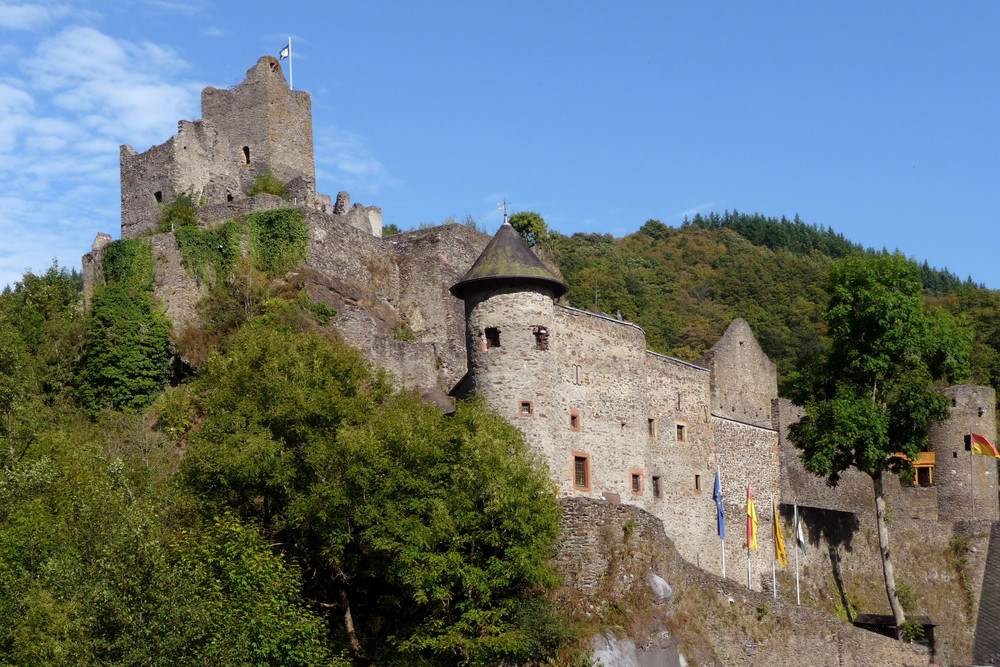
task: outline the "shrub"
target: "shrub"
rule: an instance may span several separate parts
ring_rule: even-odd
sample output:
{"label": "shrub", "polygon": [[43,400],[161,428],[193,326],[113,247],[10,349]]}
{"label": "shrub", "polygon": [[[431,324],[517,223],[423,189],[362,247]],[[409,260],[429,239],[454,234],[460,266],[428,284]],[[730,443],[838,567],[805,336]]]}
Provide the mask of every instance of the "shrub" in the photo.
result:
{"label": "shrub", "polygon": [[243,229],[243,225],[237,221],[231,220],[210,229],[200,229],[196,227],[185,227],[175,230],[175,236],[181,253],[182,263],[186,270],[195,276],[200,284],[211,285],[221,280],[227,281],[234,265],[240,257],[240,245]]}
{"label": "shrub", "polygon": [[123,286],[133,291],[150,292],[153,288],[155,273],[155,262],[151,244],[147,240],[141,239],[118,240],[107,245],[104,251],[102,264],[106,283]]}
{"label": "shrub", "polygon": [[162,233],[173,231],[187,227],[197,227],[198,223],[195,203],[190,195],[183,194],[178,196],[168,205],[161,205],[161,215],[157,222],[157,232]]}
{"label": "shrub", "polygon": [[252,196],[259,194],[271,194],[282,198],[287,199],[286,185],[276,178],[271,169],[268,169],[264,174],[257,176],[254,182],[248,190],[248,195]]}

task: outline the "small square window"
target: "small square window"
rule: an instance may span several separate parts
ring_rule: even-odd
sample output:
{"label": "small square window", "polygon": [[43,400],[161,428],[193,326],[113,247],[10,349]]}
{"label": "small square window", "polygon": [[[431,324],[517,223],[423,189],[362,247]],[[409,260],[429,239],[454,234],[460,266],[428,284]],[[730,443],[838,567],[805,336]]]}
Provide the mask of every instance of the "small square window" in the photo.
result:
{"label": "small square window", "polygon": [[522,417],[531,417],[533,414],[533,405],[532,401],[528,400],[522,400],[519,404],[519,415]]}
{"label": "small square window", "polygon": [[537,350],[545,351],[548,350],[549,344],[549,331],[548,327],[542,326],[533,326],[533,333],[535,337],[536,347]]}
{"label": "small square window", "polygon": [[488,327],[484,329],[486,347],[487,349],[500,347],[500,328],[496,327]]}
{"label": "small square window", "polygon": [[579,410],[570,410],[570,427],[571,431],[577,432],[581,431],[581,418]]}
{"label": "small square window", "polygon": [[648,434],[650,438],[657,438],[657,419],[650,417],[648,420]]}
{"label": "small square window", "polygon": [[642,469],[634,468],[630,469],[631,483],[631,489],[632,495],[642,495],[644,490],[644,475]]}
{"label": "small square window", "polygon": [[577,490],[586,491],[590,491],[590,454],[574,453],[574,468],[573,472],[574,488]]}
{"label": "small square window", "polygon": [[678,423],[676,426],[676,442],[687,442],[687,436],[686,425]]}
{"label": "small square window", "polygon": [[654,497],[658,498],[662,497],[661,482],[660,476],[652,476],[652,491]]}
{"label": "small square window", "polygon": [[702,488],[701,487],[701,476],[698,474],[695,475],[694,488],[696,493],[701,493]]}

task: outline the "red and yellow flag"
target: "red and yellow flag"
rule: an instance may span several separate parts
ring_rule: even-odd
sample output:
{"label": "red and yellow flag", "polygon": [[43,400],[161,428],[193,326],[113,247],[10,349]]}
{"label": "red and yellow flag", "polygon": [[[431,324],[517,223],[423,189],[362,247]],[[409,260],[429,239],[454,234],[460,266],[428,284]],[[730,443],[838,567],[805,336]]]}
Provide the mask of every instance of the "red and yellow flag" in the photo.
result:
{"label": "red and yellow flag", "polygon": [[747,548],[754,551],[758,551],[757,533],[758,529],[758,522],[750,484],[748,482],[747,491]]}
{"label": "red and yellow flag", "polygon": [[1000,454],[994,446],[984,437],[975,433],[971,433],[971,450],[973,454],[987,455],[1000,458]]}
{"label": "red and yellow flag", "polygon": [[787,560],[785,548],[779,520],[778,509],[772,495],[772,515],[775,551],[775,558],[782,567],[787,566]]}

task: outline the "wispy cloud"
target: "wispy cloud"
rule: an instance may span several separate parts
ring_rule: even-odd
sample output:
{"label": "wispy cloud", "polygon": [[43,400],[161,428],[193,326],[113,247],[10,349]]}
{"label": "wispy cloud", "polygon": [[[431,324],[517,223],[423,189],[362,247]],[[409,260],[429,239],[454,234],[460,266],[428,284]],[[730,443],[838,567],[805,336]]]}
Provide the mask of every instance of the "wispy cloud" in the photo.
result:
{"label": "wispy cloud", "polygon": [[35,30],[53,21],[64,17],[70,14],[71,9],[68,5],[60,4],[16,4],[0,3],[0,27],[16,30]]}
{"label": "wispy cloud", "polygon": [[318,131],[315,141],[317,180],[325,182],[332,186],[331,193],[336,190],[346,190],[362,194],[375,195],[387,188],[396,187],[401,184],[371,152],[361,135],[329,127]]}
{"label": "wispy cloud", "polygon": [[28,49],[0,81],[0,177],[6,185],[0,201],[0,235],[4,240],[0,266],[0,286],[18,279],[25,268],[44,269],[55,255],[66,265],[75,265],[97,231],[116,232],[119,225],[118,144],[129,143],[141,150],[174,134],[178,118],[197,118],[199,83],[183,77],[187,65],[169,48],[150,42],[134,42],[116,39],[91,27],[73,25],[44,38]]}
{"label": "wispy cloud", "polygon": [[705,202],[682,211],[671,214],[668,216],[668,220],[678,219],[679,220],[699,214],[703,214],[717,208],[719,204],[716,202]]}

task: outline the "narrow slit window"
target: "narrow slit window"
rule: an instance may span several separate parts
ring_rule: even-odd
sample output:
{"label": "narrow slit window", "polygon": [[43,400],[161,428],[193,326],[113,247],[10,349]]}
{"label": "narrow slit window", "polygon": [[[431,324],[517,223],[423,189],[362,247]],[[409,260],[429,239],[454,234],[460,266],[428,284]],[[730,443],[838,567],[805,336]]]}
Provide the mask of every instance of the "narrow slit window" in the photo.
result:
{"label": "narrow slit window", "polygon": [[244,162],[245,166],[250,164],[250,150],[249,146],[244,146],[242,150],[243,150]]}
{"label": "narrow slit window", "polygon": [[584,454],[574,453],[574,466],[573,475],[575,489],[579,490],[590,491],[590,455]]}
{"label": "narrow slit window", "polygon": [[571,410],[570,415],[570,427],[571,431],[578,432],[581,430],[581,418],[579,410]]}
{"label": "narrow slit window", "polygon": [[532,401],[528,400],[522,400],[519,404],[519,415],[522,417],[531,417],[533,413],[533,406]]}
{"label": "narrow slit window", "polygon": [[700,493],[702,489],[701,486],[701,477],[699,474],[695,474],[694,487],[696,493]]}
{"label": "narrow slit window", "polygon": [[687,442],[687,436],[686,425],[682,424],[676,424],[676,442]]}
{"label": "narrow slit window", "polygon": [[631,493],[635,496],[642,495],[644,491],[644,473],[642,469],[636,468],[630,469],[631,487]]}
{"label": "narrow slit window", "polygon": [[657,419],[650,417],[648,420],[648,434],[650,438],[657,438]]}
{"label": "narrow slit window", "polygon": [[154,194],[155,201],[159,204],[162,203],[163,199],[162,191],[155,191]]}
{"label": "narrow slit window", "polygon": [[533,326],[533,332],[537,350],[546,351],[549,349],[549,331],[548,327],[542,326]]}
{"label": "narrow slit window", "polygon": [[632,490],[633,494],[638,494],[640,491],[640,478],[637,474],[632,474]]}
{"label": "narrow slit window", "polygon": [[484,331],[486,342],[486,348],[497,348],[501,346],[500,339],[500,328],[496,327],[487,327]]}
{"label": "narrow slit window", "polygon": [[661,480],[660,476],[652,476],[652,488],[653,496],[657,498],[662,497],[661,484]]}

